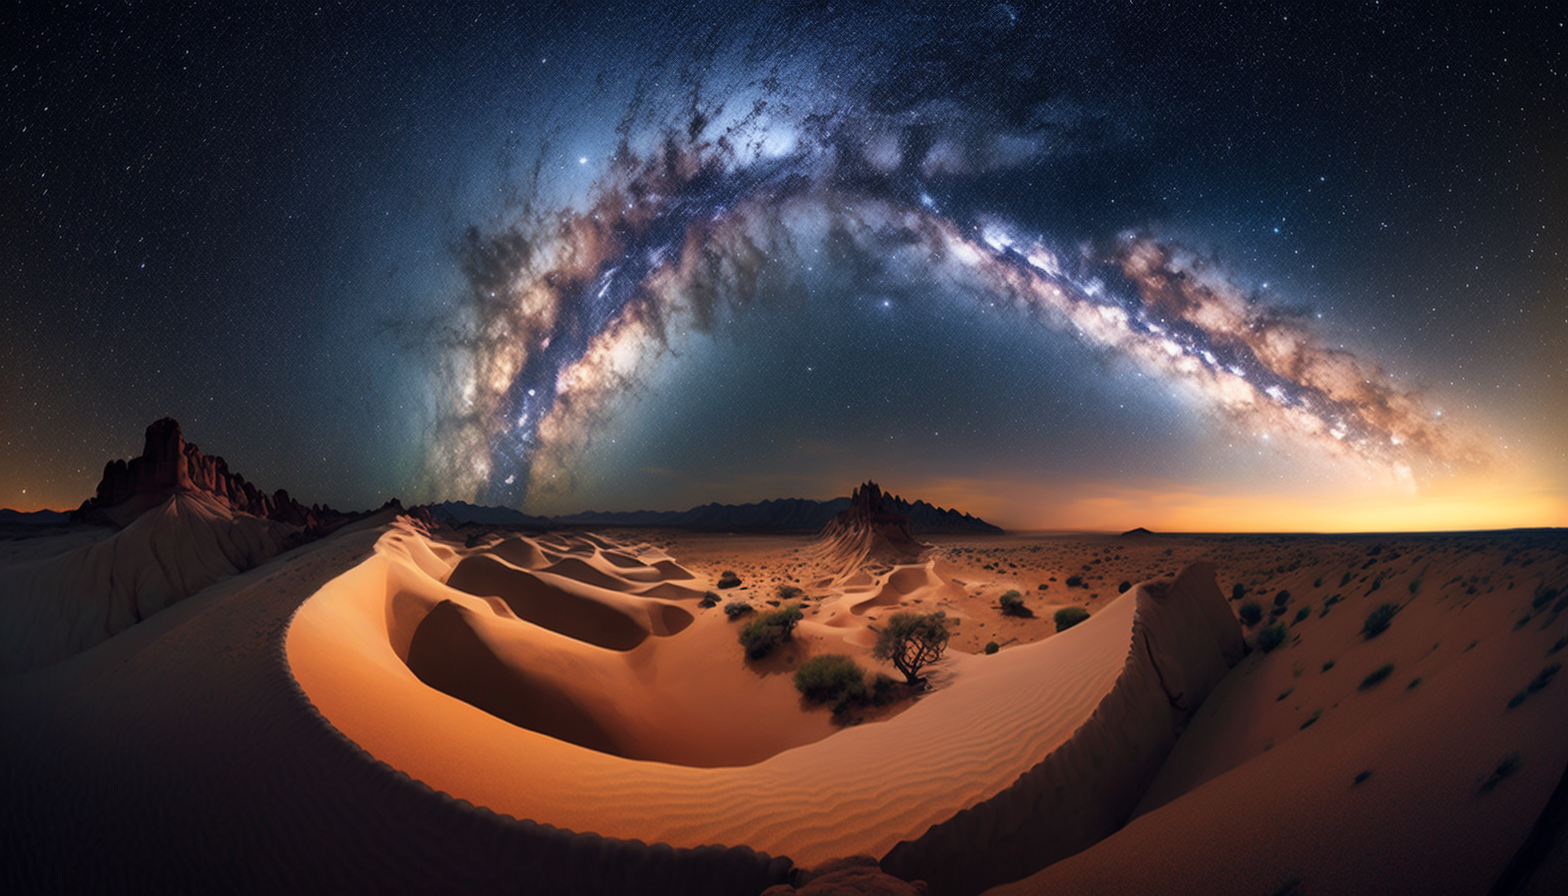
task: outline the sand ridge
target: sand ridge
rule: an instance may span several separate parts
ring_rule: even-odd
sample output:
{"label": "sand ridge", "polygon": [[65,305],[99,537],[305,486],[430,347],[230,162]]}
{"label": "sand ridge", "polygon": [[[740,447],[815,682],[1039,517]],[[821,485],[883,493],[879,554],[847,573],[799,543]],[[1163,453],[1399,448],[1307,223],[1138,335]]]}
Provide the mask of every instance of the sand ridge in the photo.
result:
{"label": "sand ridge", "polygon": [[[837,730],[810,729],[813,717],[826,726],[825,712],[786,718],[786,728],[805,739],[743,763],[701,766],[627,756],[663,735],[669,748],[686,750],[734,736],[734,717],[677,717],[682,709],[667,697],[692,686],[690,656],[721,656],[728,669],[707,676],[740,691],[719,698],[733,708],[745,706],[746,688],[788,688],[787,679],[746,671],[730,625],[717,613],[702,614],[688,627],[619,652],[547,629],[439,581],[437,563],[456,569],[484,553],[482,547],[464,558],[404,522],[381,539],[372,558],[324,587],[301,607],[290,626],[287,651],[297,680],[327,719],[372,754],[433,787],[506,814],[602,835],[689,847],[736,842],[807,865],[850,853],[878,856],[1007,791],[1086,726],[1132,669],[1147,670],[1137,606],[1153,598],[1136,588],[1100,611],[1093,620],[1050,640],[983,657],[954,654],[942,666],[940,687],[888,721]],[[469,683],[512,677],[510,691],[550,695],[550,704],[510,710],[534,728],[521,727],[421,682],[415,647],[403,658],[392,647],[416,612],[387,613],[386,606],[414,601],[430,607],[409,643],[417,646],[427,625],[440,628],[449,654],[483,657],[484,669],[468,669]],[[1098,765],[1078,759],[1075,774],[1097,781],[1131,775],[1140,791],[1174,736],[1170,704],[1153,674],[1135,689],[1159,712],[1134,726],[1159,748],[1134,762]],[[909,595],[944,586],[929,565],[910,565],[876,576],[872,593]],[[609,573],[603,550],[635,555],[600,538],[590,545],[540,538],[539,554],[575,552],[592,568]],[[818,600],[827,621],[802,623],[806,638],[847,639],[837,621],[866,596],[850,593],[838,611]],[[932,856],[972,850],[977,844],[939,832],[920,848]],[[1209,569],[1209,608],[1230,620]],[[1216,648],[1204,661],[1225,668],[1226,657]],[[667,680],[666,704],[647,713]],[[759,718],[738,727],[747,732],[767,723]]]}

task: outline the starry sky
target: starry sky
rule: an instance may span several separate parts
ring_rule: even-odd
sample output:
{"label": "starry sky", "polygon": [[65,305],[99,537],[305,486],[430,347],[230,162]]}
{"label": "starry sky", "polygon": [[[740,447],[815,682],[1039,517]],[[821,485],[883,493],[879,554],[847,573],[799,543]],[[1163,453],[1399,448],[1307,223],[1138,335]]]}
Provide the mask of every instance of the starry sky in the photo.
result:
{"label": "starry sky", "polygon": [[171,414],[193,441],[263,487],[344,508],[451,498],[552,513],[842,495],[862,479],[1022,529],[1369,530],[1568,525],[1568,28],[1560,4],[1308,3],[569,4],[20,4],[0,14],[0,507],[72,507],[91,494],[106,460],[138,453],[146,424]]}

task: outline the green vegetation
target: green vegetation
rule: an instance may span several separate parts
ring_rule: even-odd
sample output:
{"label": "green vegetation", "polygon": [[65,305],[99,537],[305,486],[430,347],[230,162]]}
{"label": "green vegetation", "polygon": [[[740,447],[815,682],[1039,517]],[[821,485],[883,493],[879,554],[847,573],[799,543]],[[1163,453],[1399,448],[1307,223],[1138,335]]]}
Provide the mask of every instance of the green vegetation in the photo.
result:
{"label": "green vegetation", "polygon": [[744,601],[733,601],[725,604],[724,609],[724,613],[728,618],[733,619],[754,612],[754,608],[748,603]]}
{"label": "green vegetation", "polygon": [[1064,631],[1089,618],[1089,614],[1084,608],[1073,606],[1060,609],[1054,614],[1054,621],[1058,632]]}
{"label": "green vegetation", "polygon": [[1118,593],[1124,593],[1132,588],[1129,580],[1122,580],[1118,586]]}
{"label": "green vegetation", "polygon": [[1407,685],[1407,689],[1413,689],[1419,685],[1420,685],[1423,679],[1420,677],[1416,677]]}
{"label": "green vegetation", "polygon": [[1399,609],[1396,605],[1389,603],[1383,603],[1371,611],[1364,623],[1362,631],[1364,638],[1370,639],[1380,634],[1388,628],[1392,619]]}
{"label": "green vegetation", "polygon": [[1560,651],[1565,647],[1568,647],[1568,636],[1564,636],[1557,641],[1548,651],[1548,655],[1554,654]]}
{"label": "green vegetation", "polygon": [[1242,583],[1238,582],[1233,585],[1231,597],[1231,601],[1235,602],[1240,600],[1246,595],[1246,588]]}
{"label": "green vegetation", "polygon": [[777,595],[780,600],[785,601],[795,600],[801,598],[804,593],[802,589],[796,586],[787,584],[782,584],[777,587]]}
{"label": "green vegetation", "polygon": [[1250,627],[1257,625],[1262,620],[1262,609],[1260,605],[1253,601],[1246,601],[1239,606],[1238,611],[1238,615],[1241,621],[1245,626]]}
{"label": "green vegetation", "polygon": [[709,591],[704,593],[703,597],[699,603],[700,607],[705,609],[718,605],[719,597],[716,593]]}
{"label": "green vegetation", "polygon": [[1320,709],[1313,712],[1310,717],[1303,722],[1300,726],[1300,730],[1304,730],[1317,722],[1321,716],[1323,711]]}
{"label": "green vegetation", "polygon": [[984,647],[984,655],[992,655],[997,653],[1000,648],[998,643],[994,641],[989,641]]}
{"label": "green vegetation", "polygon": [[730,570],[726,570],[721,573],[721,577],[717,584],[717,588],[722,589],[729,589],[737,587],[742,583],[734,571]]}
{"label": "green vegetation", "polygon": [[1067,587],[1081,587],[1086,588],[1088,587],[1080,575],[1072,575],[1067,578],[1066,583]]}
{"label": "green vegetation", "polygon": [[1276,699],[1278,701],[1282,701],[1288,697],[1293,692],[1294,688],[1290,687],[1281,692]]}
{"label": "green vegetation", "polygon": [[1285,589],[1281,589],[1273,600],[1276,607],[1283,607],[1289,602],[1291,595],[1289,591]]}
{"label": "green vegetation", "polygon": [[803,615],[798,605],[792,604],[765,613],[745,625],[740,631],[739,640],[744,647],[748,659],[760,659],[767,656],[777,647],[790,639],[796,625]]}
{"label": "green vegetation", "polygon": [[1033,613],[1025,605],[1021,593],[1016,590],[1009,590],[1000,595],[999,602],[1003,615],[1019,617],[1032,617]]}
{"label": "green vegetation", "polygon": [[1358,687],[1362,690],[1369,689],[1387,678],[1394,670],[1394,663],[1388,663],[1379,667],[1365,677]]}
{"label": "green vegetation", "polygon": [[1530,695],[1543,689],[1548,685],[1561,668],[1561,664],[1555,663],[1544,668],[1527,684],[1526,688],[1515,694],[1509,701],[1507,705],[1510,709],[1517,707]]}
{"label": "green vegetation", "polygon": [[1372,773],[1370,770],[1363,770],[1354,777],[1353,782],[1354,785],[1359,785],[1371,777]]}
{"label": "green vegetation", "polygon": [[1294,618],[1293,624],[1302,622],[1311,615],[1311,609],[1309,604],[1300,608]]}
{"label": "green vegetation", "polygon": [[1558,588],[1545,586],[1544,582],[1537,585],[1532,602],[1532,608],[1536,610],[1540,610],[1558,596]]}
{"label": "green vegetation", "polygon": [[885,619],[871,654],[878,659],[891,661],[895,668],[904,675],[910,686],[924,682],[918,673],[924,667],[940,658],[948,644],[949,634],[943,612],[924,614],[899,612]]}
{"label": "green vegetation", "polygon": [[794,676],[794,685],[806,699],[819,703],[831,703],[835,713],[841,713],[853,703],[866,701],[867,695],[865,680],[865,670],[849,656],[837,654],[815,656],[803,663]]}
{"label": "green vegetation", "polygon": [[1328,660],[1322,664],[1321,671],[1325,673],[1331,670],[1335,665],[1335,660]]}

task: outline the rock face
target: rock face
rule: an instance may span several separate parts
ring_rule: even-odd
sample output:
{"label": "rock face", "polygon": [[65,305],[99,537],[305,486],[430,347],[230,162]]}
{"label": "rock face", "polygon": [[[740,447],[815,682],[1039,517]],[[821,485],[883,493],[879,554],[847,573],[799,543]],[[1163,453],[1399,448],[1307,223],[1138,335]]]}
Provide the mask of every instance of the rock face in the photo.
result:
{"label": "rock face", "polygon": [[142,455],[136,458],[108,461],[94,497],[84,502],[74,515],[78,518],[108,521],[123,527],[148,510],[160,505],[178,491],[201,491],[216,498],[229,509],[304,528],[316,527],[325,515],[336,515],[327,508],[303,506],[282,488],[269,495],[237,473],[231,473],[223,457],[204,455],[195,444],[185,442],[179,422],[165,417],[151,424],[146,431]]}
{"label": "rock face", "polygon": [[913,537],[908,516],[888,509],[886,497],[876,483],[869,481],[852,492],[849,507],[839,513],[823,528],[819,539],[820,551],[848,573],[867,565],[915,562],[927,546]]}

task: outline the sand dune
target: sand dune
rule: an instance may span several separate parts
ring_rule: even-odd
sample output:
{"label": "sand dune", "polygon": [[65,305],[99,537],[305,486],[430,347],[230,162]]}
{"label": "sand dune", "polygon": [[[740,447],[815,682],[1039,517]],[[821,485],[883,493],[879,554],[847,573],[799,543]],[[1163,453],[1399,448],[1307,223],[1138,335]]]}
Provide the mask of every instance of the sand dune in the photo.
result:
{"label": "sand dune", "polygon": [[[303,605],[290,626],[287,649],[295,677],[326,718],[372,754],[440,790],[507,814],[582,832],[689,847],[736,842],[807,865],[849,853],[879,856],[933,878],[952,867],[944,892],[973,892],[985,880],[984,867],[1026,868],[1044,842],[1087,843],[1126,817],[1170,745],[1178,716],[1160,682],[1180,679],[1187,701],[1196,702],[1240,651],[1239,634],[1207,567],[1194,568],[1168,595],[1137,588],[1063,636],[987,657],[954,656],[943,665],[941,687],[889,721],[836,731],[813,729],[798,710],[775,723],[778,682],[745,670],[731,628],[718,613],[701,616],[687,629],[655,633],[623,652],[552,630],[453,589],[423,568],[436,556],[427,540],[406,525],[382,538],[372,559],[330,583]],[[1097,811],[1040,825],[1019,808],[1065,786]],[[414,614],[387,611],[387,604],[414,600],[430,606],[401,657],[394,648]],[[929,569],[913,566],[882,585],[893,594],[934,586]],[[735,746],[737,731],[747,733],[752,754],[714,763],[714,744]],[[479,553],[454,561],[453,569],[501,570]],[[807,622],[804,637],[832,642],[844,633]],[[710,658],[701,674],[692,675],[692,657]],[[502,577],[510,583],[529,573],[511,567]],[[772,685],[774,707],[759,691]],[[1230,643],[1214,634],[1231,625]],[[765,711],[745,713],[761,697]]]}
{"label": "sand dune", "polygon": [[186,490],[167,498],[114,535],[60,554],[4,567],[0,575],[6,586],[0,594],[0,672],[14,672],[60,661],[100,642],[228,576],[253,567],[282,551],[289,535],[298,528],[234,511],[208,493]]}

